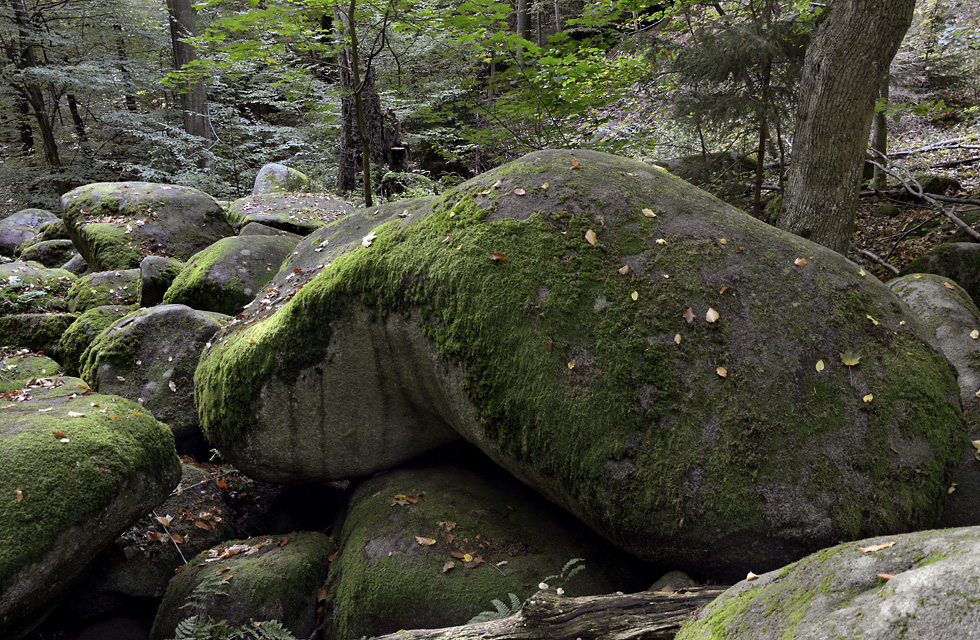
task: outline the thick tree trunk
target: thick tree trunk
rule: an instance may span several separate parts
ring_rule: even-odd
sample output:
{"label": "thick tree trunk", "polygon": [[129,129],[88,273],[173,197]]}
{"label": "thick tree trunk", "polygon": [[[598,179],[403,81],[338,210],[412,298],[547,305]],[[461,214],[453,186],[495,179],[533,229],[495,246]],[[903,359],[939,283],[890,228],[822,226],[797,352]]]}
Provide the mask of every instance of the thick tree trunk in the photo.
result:
{"label": "thick tree trunk", "polygon": [[426,629],[406,631],[379,637],[374,640],[582,640],[672,640],[683,624],[724,591],[723,587],[703,587],[674,593],[652,592],[567,598],[542,590],[526,602],[518,613],[503,619],[484,623],[440,629]]}
{"label": "thick tree trunk", "polygon": [[[887,162],[887,115],[882,111],[876,111],[873,120],[872,144],[873,158],[879,165]],[[874,174],[872,184],[872,189],[879,192],[887,187],[887,175],[883,169],[876,165],[874,169]],[[880,82],[878,92],[878,99],[883,100],[883,104],[887,104],[889,96],[890,75],[885,74]]]}
{"label": "thick tree trunk", "polygon": [[[167,0],[174,59],[174,68],[177,70],[197,60],[196,51],[193,46],[186,42],[186,38],[195,36],[196,27],[196,15],[192,0]],[[183,123],[185,132],[190,135],[210,140],[210,128],[207,116],[208,108],[206,86],[202,79],[195,82],[183,82],[179,87]]]}
{"label": "thick tree trunk", "polygon": [[842,253],[846,253],[854,226],[860,180],[879,80],[886,72],[912,20],[916,0],[834,0],[816,31],[806,53],[792,158],[779,226]]}

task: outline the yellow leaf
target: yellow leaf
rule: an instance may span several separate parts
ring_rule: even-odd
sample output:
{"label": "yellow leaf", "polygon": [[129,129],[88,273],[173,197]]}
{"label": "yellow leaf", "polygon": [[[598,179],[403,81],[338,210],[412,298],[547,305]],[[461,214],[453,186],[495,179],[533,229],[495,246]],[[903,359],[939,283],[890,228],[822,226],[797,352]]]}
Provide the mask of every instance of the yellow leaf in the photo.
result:
{"label": "yellow leaf", "polygon": [[473,560],[473,556],[469,553],[465,553],[462,559],[466,562],[470,562]]}
{"label": "yellow leaf", "polygon": [[585,234],[585,238],[591,245],[595,245],[597,241],[597,236],[593,230],[589,229]]}
{"label": "yellow leaf", "polygon": [[727,245],[727,239],[723,238],[721,238],[717,241],[722,245]]}
{"label": "yellow leaf", "polygon": [[575,160],[573,160],[570,168],[574,170],[575,169],[579,169],[581,166],[579,162]]}
{"label": "yellow leaf", "polygon": [[667,241],[666,240],[662,238],[658,238],[656,241],[656,244],[661,245],[666,245],[667,243]]}
{"label": "yellow leaf", "polygon": [[863,397],[863,401],[866,403],[870,403],[873,399],[873,394],[869,393]]}
{"label": "yellow leaf", "polygon": [[430,546],[434,545],[436,541],[434,539],[420,536],[415,536],[417,543],[422,546]]}
{"label": "yellow leaf", "polygon": [[618,271],[621,275],[625,275],[629,273],[629,269],[630,270],[628,265],[625,265],[618,270]]}
{"label": "yellow leaf", "polygon": [[676,334],[674,338],[674,342],[677,344],[681,344],[682,340],[682,338],[680,334]]}
{"label": "yellow leaf", "polygon": [[979,451],[980,451],[980,440],[975,440],[971,442],[972,446]]}
{"label": "yellow leaf", "polygon": [[979,338],[980,338],[980,331],[979,331],[975,329],[970,333],[970,337],[975,340]]}
{"label": "yellow leaf", "polygon": [[862,267],[859,271],[859,275],[863,277],[866,276],[866,273],[864,269]]}
{"label": "yellow leaf", "polygon": [[638,299],[638,293],[637,291],[633,291],[630,295],[631,299],[635,301]]}
{"label": "yellow leaf", "polygon": [[746,578],[747,581],[752,581],[758,579],[759,577],[758,575],[750,571],[747,575]]}
{"label": "yellow leaf", "polygon": [[797,258],[793,263],[797,266],[805,266],[807,262],[805,258]]}
{"label": "yellow leaf", "polygon": [[873,553],[896,545],[898,541],[893,541],[881,544],[873,545],[862,547],[858,547],[858,550],[864,553]]}
{"label": "yellow leaf", "polygon": [[573,359],[567,363],[567,368],[570,370],[574,369],[576,363],[575,359]]}
{"label": "yellow leaf", "polygon": [[652,218],[656,217],[656,213],[654,213],[651,209],[647,208],[643,208],[645,209],[642,209],[642,213],[645,217]]}
{"label": "yellow leaf", "polygon": [[949,283],[948,282],[944,282],[944,286],[949,289],[951,290],[955,290],[955,287]]}
{"label": "yellow leaf", "polygon": [[541,185],[541,189],[543,189],[545,190],[549,188],[550,184],[546,182]]}
{"label": "yellow leaf", "polygon": [[823,371],[825,367],[824,362],[823,360],[818,360],[815,367],[817,372]]}
{"label": "yellow leaf", "polygon": [[921,279],[923,276],[919,274],[913,274],[913,277],[916,279]]}
{"label": "yellow leaf", "polygon": [[720,377],[725,378],[727,377],[727,371],[724,367],[720,366],[716,367],[716,372]]}
{"label": "yellow leaf", "polygon": [[860,356],[856,355],[849,351],[840,354],[843,363],[847,366],[853,366],[857,365],[860,361]]}
{"label": "yellow leaf", "polygon": [[713,323],[717,321],[720,317],[718,312],[712,308],[709,308],[706,314],[705,318],[708,323]]}
{"label": "yellow leaf", "polygon": [[169,514],[166,516],[162,516],[156,517],[156,520],[165,527],[170,525],[172,518]]}
{"label": "yellow leaf", "polygon": [[870,320],[877,327],[880,323],[869,314],[866,314],[866,318]]}

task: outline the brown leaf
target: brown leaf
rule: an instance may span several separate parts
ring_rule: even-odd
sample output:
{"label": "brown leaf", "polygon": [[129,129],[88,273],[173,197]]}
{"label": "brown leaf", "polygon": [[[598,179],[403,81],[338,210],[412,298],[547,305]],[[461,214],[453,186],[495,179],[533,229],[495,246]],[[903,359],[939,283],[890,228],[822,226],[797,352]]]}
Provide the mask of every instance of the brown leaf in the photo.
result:
{"label": "brown leaf", "polygon": [[513,192],[515,195],[522,196],[526,194],[525,190],[521,188],[515,188]]}
{"label": "brown leaf", "polygon": [[464,563],[464,567],[468,569],[474,568],[483,564],[484,564],[484,561],[480,555],[472,556],[472,560],[466,561]]}
{"label": "brown leaf", "polygon": [[630,270],[628,265],[625,265],[618,270],[618,271],[621,275],[625,275],[629,273],[629,269]]}
{"label": "brown leaf", "polygon": [[230,567],[224,567],[215,571],[216,574],[219,574],[224,573],[228,571],[230,571]]}
{"label": "brown leaf", "polygon": [[444,537],[445,541],[449,544],[450,544],[454,541],[455,537],[453,534],[446,534]]}
{"label": "brown leaf", "polygon": [[198,520],[194,522],[195,526],[205,531],[211,531],[211,526],[209,525],[205,522],[201,520]]}
{"label": "brown leaf", "polygon": [[321,586],[317,589],[316,596],[316,601],[319,603],[326,601],[326,593],[325,588]]}
{"label": "brown leaf", "polygon": [[546,346],[546,350],[549,352],[551,352],[552,351],[553,343],[551,340],[549,340]]}
{"label": "brown leaf", "polygon": [[805,258],[797,258],[793,263],[797,266],[805,266],[807,262]]}
{"label": "brown leaf", "polygon": [[452,561],[446,561],[442,569],[442,572],[445,573],[455,568],[455,563]]}
{"label": "brown leaf", "polygon": [[23,499],[23,494],[21,489],[16,489],[15,492],[15,498],[17,502],[21,502]]}
{"label": "brown leaf", "polygon": [[574,170],[580,168],[581,166],[579,162],[575,160],[573,160],[570,168]]}
{"label": "brown leaf", "polygon": [[688,307],[683,313],[683,317],[688,323],[692,323],[695,319],[695,315],[692,308]]}
{"label": "brown leaf", "polygon": [[280,547],[284,547],[289,542],[289,538],[284,538],[280,540],[279,539],[278,546]]}
{"label": "brown leaf", "polygon": [[506,258],[506,255],[498,252],[494,252],[496,253],[491,254],[490,259],[492,261],[498,261],[502,260]]}
{"label": "brown leaf", "polygon": [[893,574],[879,573],[877,574],[876,574],[879,579],[883,581],[887,581],[895,577],[894,576]]}
{"label": "brown leaf", "polygon": [[716,372],[720,377],[725,378],[727,377],[727,371],[724,367],[720,366],[716,367]]}
{"label": "brown leaf", "polygon": [[597,237],[595,233],[592,229],[586,230],[585,237],[586,241],[590,243],[591,245],[595,245],[597,241]]}
{"label": "brown leaf", "polygon": [[62,438],[67,437],[65,433],[60,431],[53,431],[52,434],[58,438]]}
{"label": "brown leaf", "polygon": [[464,552],[463,552],[459,550],[454,550],[449,554],[453,557],[459,559],[463,559],[465,556]]}
{"label": "brown leaf", "polygon": [[730,288],[726,286],[721,287],[721,288],[719,292],[721,294],[723,294]]}
{"label": "brown leaf", "polygon": [[897,544],[897,541],[892,541],[890,542],[876,545],[872,545],[863,547],[858,547],[858,550],[864,553],[873,553],[893,546]]}
{"label": "brown leaf", "polygon": [[184,537],[179,534],[173,533],[175,534],[171,534],[171,539],[175,542],[179,544],[185,543],[184,542]]}

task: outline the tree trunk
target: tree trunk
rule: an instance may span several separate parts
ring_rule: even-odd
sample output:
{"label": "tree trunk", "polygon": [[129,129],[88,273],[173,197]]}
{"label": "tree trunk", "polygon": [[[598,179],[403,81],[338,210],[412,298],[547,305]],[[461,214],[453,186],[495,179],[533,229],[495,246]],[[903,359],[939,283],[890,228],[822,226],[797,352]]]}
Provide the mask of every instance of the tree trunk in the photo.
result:
{"label": "tree trunk", "polygon": [[77,100],[74,94],[69,93],[66,97],[67,99],[69,110],[72,120],[79,142],[87,142],[87,139],[85,123],[81,115],[78,107]]}
{"label": "tree trunk", "polygon": [[[872,140],[873,160],[882,165],[887,162],[887,117],[884,111],[876,111],[874,115],[873,124]],[[887,175],[883,169],[876,165],[874,169],[874,174],[872,184],[872,189],[879,192],[887,187]],[[887,104],[889,97],[890,76],[886,73],[882,78],[878,90],[878,98],[883,101],[882,106]]]}
{"label": "tree trunk", "polygon": [[[193,46],[186,42],[186,38],[195,36],[196,18],[192,0],[167,0],[175,70],[179,70],[185,66],[197,60],[196,51]],[[189,135],[210,140],[210,128],[207,117],[208,107],[205,83],[202,79],[194,82],[181,82],[178,88],[180,96],[184,130]],[[202,157],[199,164],[204,161]]]}
{"label": "tree trunk", "polygon": [[138,110],[136,100],[130,90],[131,86],[131,75],[127,66],[128,57],[125,48],[125,40],[123,36],[123,30],[121,24],[115,24],[112,29],[118,33],[116,40],[117,54],[119,62],[119,67],[120,73],[124,81],[124,102],[128,111],[134,113]]}
{"label": "tree trunk", "polygon": [[348,36],[350,44],[348,52],[357,128],[361,144],[362,178],[364,201],[366,207],[372,207],[371,166],[371,141],[369,137],[364,106],[364,84],[362,84],[359,66],[359,60],[358,41],[355,22],[356,0],[350,0],[347,17],[348,21]]}
{"label": "tree trunk", "polygon": [[515,615],[490,622],[440,629],[425,629],[405,631],[378,637],[373,640],[582,640],[672,640],[683,624],[724,591],[723,587],[703,587],[674,593],[654,592],[565,598],[548,591],[541,591],[530,598]]}
{"label": "tree trunk", "polygon": [[516,15],[516,32],[518,36],[526,40],[530,40],[530,17],[528,4],[529,0],[518,0]]}
{"label": "tree trunk", "polygon": [[556,34],[561,33],[563,29],[561,21],[560,0],[554,0],[555,27]]}
{"label": "tree trunk", "polygon": [[18,98],[16,101],[16,106],[19,116],[16,120],[18,129],[22,152],[28,154],[32,152],[34,148],[34,142],[33,131],[29,121],[30,113],[30,108],[25,100]]}
{"label": "tree trunk", "polygon": [[817,28],[805,58],[793,152],[779,226],[843,254],[847,251],[854,226],[859,186],[878,83],[887,70],[912,20],[916,0],[834,0]]}

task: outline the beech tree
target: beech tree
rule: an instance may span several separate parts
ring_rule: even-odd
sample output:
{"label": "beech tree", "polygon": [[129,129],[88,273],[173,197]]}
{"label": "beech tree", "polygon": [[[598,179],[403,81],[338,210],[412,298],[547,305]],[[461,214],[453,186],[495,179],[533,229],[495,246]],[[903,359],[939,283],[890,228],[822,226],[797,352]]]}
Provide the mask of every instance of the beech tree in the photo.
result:
{"label": "beech tree", "polygon": [[[193,37],[196,32],[196,12],[191,0],[166,0],[173,48],[174,68],[178,71],[195,63],[197,59],[196,51],[193,45],[187,42],[187,38]],[[210,138],[210,131],[207,117],[208,107],[206,88],[203,79],[198,78],[189,81],[185,80],[180,82],[179,89],[183,124],[186,133],[206,140]],[[198,160],[198,165],[204,167],[205,159],[202,155]]]}
{"label": "beech tree", "polygon": [[779,226],[843,254],[847,252],[855,221],[860,179],[879,85],[899,47],[913,19],[915,0],[834,0],[821,18],[805,56],[792,158]]}

